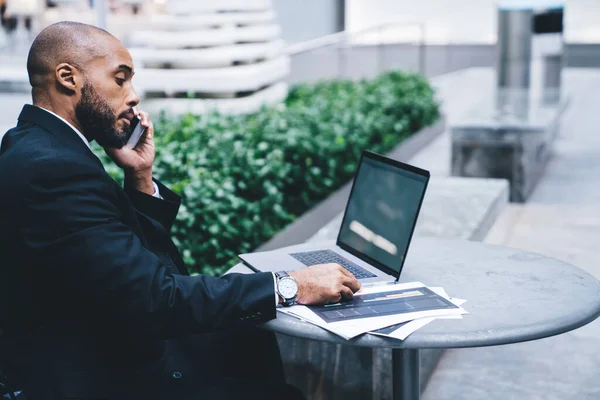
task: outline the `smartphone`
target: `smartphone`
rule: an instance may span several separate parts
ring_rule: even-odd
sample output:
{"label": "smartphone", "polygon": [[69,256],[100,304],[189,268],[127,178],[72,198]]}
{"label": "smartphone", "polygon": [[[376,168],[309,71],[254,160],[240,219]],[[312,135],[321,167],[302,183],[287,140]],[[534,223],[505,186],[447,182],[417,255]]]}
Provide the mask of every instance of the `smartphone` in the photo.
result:
{"label": "smartphone", "polygon": [[141,119],[136,115],[131,121],[131,125],[132,133],[125,147],[132,149],[135,147],[141,138],[145,131],[145,129],[141,123]]}

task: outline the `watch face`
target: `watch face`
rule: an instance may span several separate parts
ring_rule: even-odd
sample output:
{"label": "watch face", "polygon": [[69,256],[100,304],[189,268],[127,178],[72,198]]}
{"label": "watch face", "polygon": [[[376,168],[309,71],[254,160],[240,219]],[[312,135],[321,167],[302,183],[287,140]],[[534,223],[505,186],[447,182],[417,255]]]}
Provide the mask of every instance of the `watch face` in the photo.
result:
{"label": "watch face", "polygon": [[292,278],[286,278],[280,279],[278,285],[278,289],[282,297],[289,299],[294,297],[297,295],[298,287],[296,281]]}

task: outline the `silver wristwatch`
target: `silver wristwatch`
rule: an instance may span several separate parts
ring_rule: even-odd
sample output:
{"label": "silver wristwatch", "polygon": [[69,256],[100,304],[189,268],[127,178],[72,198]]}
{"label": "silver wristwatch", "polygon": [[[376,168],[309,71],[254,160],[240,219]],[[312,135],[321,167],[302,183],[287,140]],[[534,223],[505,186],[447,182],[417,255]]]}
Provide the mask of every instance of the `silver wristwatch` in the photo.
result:
{"label": "silver wristwatch", "polygon": [[297,297],[298,291],[298,285],[295,279],[288,275],[288,273],[284,271],[274,273],[277,279],[277,289],[278,295],[282,298],[283,302],[283,306],[289,307],[295,303]]}

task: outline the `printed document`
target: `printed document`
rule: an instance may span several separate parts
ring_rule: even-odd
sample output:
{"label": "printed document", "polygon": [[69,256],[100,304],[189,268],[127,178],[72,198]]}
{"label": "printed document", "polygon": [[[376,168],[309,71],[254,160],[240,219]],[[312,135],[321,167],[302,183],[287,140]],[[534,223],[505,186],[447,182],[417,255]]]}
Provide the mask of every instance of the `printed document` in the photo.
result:
{"label": "printed document", "polygon": [[375,286],[365,288],[355,294],[352,300],[323,306],[304,306],[298,305],[287,308],[278,308],[279,311],[296,317],[319,326],[347,339],[355,337],[361,334],[404,322],[427,317],[434,317],[450,315],[460,315],[468,313],[462,308],[436,293],[420,282]]}

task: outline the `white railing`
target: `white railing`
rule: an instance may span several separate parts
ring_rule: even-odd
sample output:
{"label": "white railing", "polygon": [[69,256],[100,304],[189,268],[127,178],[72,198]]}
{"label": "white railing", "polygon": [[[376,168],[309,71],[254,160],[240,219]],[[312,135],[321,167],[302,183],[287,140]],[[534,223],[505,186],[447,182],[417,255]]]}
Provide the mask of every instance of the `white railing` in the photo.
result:
{"label": "white railing", "polygon": [[[425,75],[426,55],[425,49],[426,41],[426,31],[424,22],[398,22],[378,25],[356,31],[343,31],[303,42],[288,44],[282,52],[290,56],[293,76],[295,63],[300,75],[302,69],[308,72],[296,81],[313,80],[347,77],[356,60],[357,53],[363,53],[367,59],[358,60],[359,63],[370,64],[370,70],[379,73],[391,68],[398,69],[410,69]],[[405,60],[401,63],[390,62],[390,57],[393,45],[408,45],[414,47],[414,59]],[[314,58],[314,62],[306,61],[310,58]],[[310,69],[315,69],[311,74]]]}
{"label": "white railing", "polygon": [[347,43],[368,35],[376,36],[383,40],[378,44],[389,43],[390,41],[385,41],[386,35],[384,34],[393,28],[417,28],[418,32],[418,42],[425,44],[425,24],[422,22],[400,22],[396,23],[388,23],[377,25],[356,31],[343,31],[298,43],[290,44],[286,49],[286,53],[292,55],[302,53],[313,50],[342,43]]}

